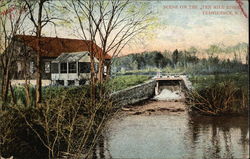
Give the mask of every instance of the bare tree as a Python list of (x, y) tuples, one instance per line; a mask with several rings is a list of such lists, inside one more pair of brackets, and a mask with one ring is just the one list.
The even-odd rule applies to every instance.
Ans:
[(22, 46), (20, 50), (21, 50), (22, 53), (19, 54), (19, 58), (22, 60), (23, 68), (23, 73), (25, 82), (24, 86), (26, 98), (26, 105), (31, 105), (31, 100), (30, 85), (31, 73), (32, 73), (30, 69), (29, 68), (28, 62), (32, 55), (31, 50), (29, 50), (26, 46)]
[[(147, 28), (152, 22), (151, 12), (148, 9), (148, 2), (138, 2), (127, 0), (123, 1), (117, 0), (112, 0), (106, 1), (98, 0), (94, 1), (90, 0), (72, 0), (72, 7), (74, 11), (80, 25), (81, 35), (82, 39), (86, 40), (90, 40), (95, 43), (96, 43), (101, 47), (102, 51), (97, 55), (99, 64), (97, 77), (99, 82), (102, 83), (104, 79), (104, 66), (107, 65), (107, 72), (109, 76), (110, 70), (111, 61), (105, 63), (105, 57), (110, 54), (111, 58), (116, 57), (127, 44), (138, 35), (147, 29)], [(93, 60), (92, 63), (93, 66)], [(94, 69), (91, 70), (94, 71)], [(94, 74), (94, 72), (91, 73)]]
[(36, 58), (36, 103), (37, 107), (41, 102), (42, 98), (42, 82), (41, 63), (41, 43), (42, 29), (49, 23), (56, 24), (52, 21), (60, 18), (53, 17), (51, 14), (51, 10), (55, 9), (52, 7), (53, 5), (51, 2), (51, 0), (35, 0), (31, 1), (27, 0), (24, 0), (29, 13), (29, 18), (32, 23), (33, 23), (34, 27), (34, 31), (36, 35), (36, 49), (37, 53)]
[(12, 40), (16, 34), (21, 31), (21, 27), (25, 18), (25, 10), (24, 3), (20, 1), (16, 0), (12, 1), (5, 0), (1, 0), (0, 3), (1, 16), (0, 17), (0, 54), (1, 52), (0, 58), (2, 75), (1, 92), (3, 102), (6, 102), (7, 100), (8, 93), (11, 86), (10, 82), (12, 65), (14, 61), (15, 57), (14, 52), (17, 51), (16, 48), (16, 42)]

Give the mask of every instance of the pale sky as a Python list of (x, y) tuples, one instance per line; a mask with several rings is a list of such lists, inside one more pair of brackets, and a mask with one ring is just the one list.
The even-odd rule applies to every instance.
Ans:
[[(192, 46), (202, 48), (206, 48), (210, 46), (208, 45), (215, 44), (234, 45), (240, 42), (248, 42), (248, 18), (244, 17), (240, 9), (229, 9), (233, 7), (238, 7), (238, 4), (234, 1), (152, 1), (151, 3), (153, 12), (156, 12), (159, 17), (160, 28), (156, 28), (152, 33), (156, 36), (152, 39), (147, 39), (135, 44), (132, 44), (125, 48), (122, 52), (123, 55), (130, 53), (136, 53), (146, 51), (158, 50), (160, 51), (167, 50), (182, 49), (186, 49)], [(57, 30), (59, 37), (75, 38), (70, 31), (62, 29)], [(203, 11), (206, 11), (206, 14), (210, 11), (217, 11), (227, 13), (231, 12), (235, 15), (203, 15)], [(248, 1), (243, 1), (244, 5), (244, 9), (248, 15)], [(202, 9), (203, 5), (211, 6), (211, 9)], [(51, 30), (46, 30), (46, 32), (53, 36), (53, 30), (49, 29)], [(197, 7), (198, 8), (189, 9), (190, 5)], [(186, 9), (181, 8), (181, 6), (187, 6)], [(169, 7), (178, 7), (172, 9)], [(235, 16), (236, 11), (238, 15)]]

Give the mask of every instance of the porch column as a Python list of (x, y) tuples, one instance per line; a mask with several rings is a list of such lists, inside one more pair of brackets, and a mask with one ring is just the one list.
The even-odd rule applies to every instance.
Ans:
[(79, 79), (80, 81), (79, 77), (79, 73), (78, 66), (79, 62), (77, 60), (76, 65), (76, 69), (77, 79), (75, 79), (75, 85), (78, 86), (79, 86)]
[(61, 63), (59, 61), (58, 66), (58, 75), (59, 73), (58, 80), (60, 77), (60, 71), (61, 73), (60, 67)]
[(77, 60), (76, 65), (76, 69), (77, 77), (79, 77), (79, 73), (78, 66), (79, 62)]
[(68, 77), (69, 69), (69, 63), (67, 61), (67, 75)]

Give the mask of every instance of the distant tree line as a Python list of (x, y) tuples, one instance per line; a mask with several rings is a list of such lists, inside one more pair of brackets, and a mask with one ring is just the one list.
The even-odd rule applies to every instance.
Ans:
[[(134, 54), (130, 54), (126, 56), (120, 57), (114, 59), (112, 68), (112, 72), (115, 73), (123, 71), (141, 70), (154, 69), (159, 69), (162, 71), (166, 70), (166, 68), (172, 68), (172, 70), (176, 69), (180, 69), (186, 73), (204, 74), (217, 73), (225, 73), (243, 71), (247, 71), (247, 65), (242, 63), (241, 55), (245, 54), (246, 59), (248, 59), (248, 44), (244, 43), (240, 43), (232, 47), (227, 47), (223, 48), (218, 45), (211, 45), (207, 50), (203, 50), (208, 56), (208, 58), (198, 58), (197, 54), (199, 50), (195, 47), (191, 47), (187, 50), (174, 50), (173, 52), (169, 51), (164, 51), (162, 52), (158, 51), (154, 51)], [(227, 52), (234, 53), (234, 57), (230, 59), (221, 59), (216, 55), (223, 52)]]

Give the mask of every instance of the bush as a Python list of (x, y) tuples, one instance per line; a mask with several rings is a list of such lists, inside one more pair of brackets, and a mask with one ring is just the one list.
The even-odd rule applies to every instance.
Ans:
[[(85, 88), (79, 87), (74, 87), (70, 88), (60, 88), (60, 91), (51, 88), (46, 90), (46, 101), (38, 108), (30, 106), (15, 105), (5, 110), (0, 112), (0, 121), (8, 121), (5, 123), (1, 122), (0, 127), (0, 138), (1, 142), (0, 149), (0, 155), (7, 157), (11, 155), (20, 158), (60, 158), (64, 156), (75, 158), (80, 158), (91, 157), (94, 148), (107, 122), (112, 116), (114, 113), (114, 108), (108, 96), (103, 96), (98, 98), (93, 102), (90, 100), (89, 87)], [(97, 96), (99, 93), (97, 88), (97, 90)]]
[(240, 88), (237, 87), (234, 82), (230, 82), (226, 82), (216, 83), (202, 89), (195, 90), (188, 93), (187, 94), (187, 98), (186, 100), (189, 107), (191, 111), (203, 113), (202, 114), (214, 115), (233, 114), (247, 114), (248, 112), (248, 97), (247, 90)]

